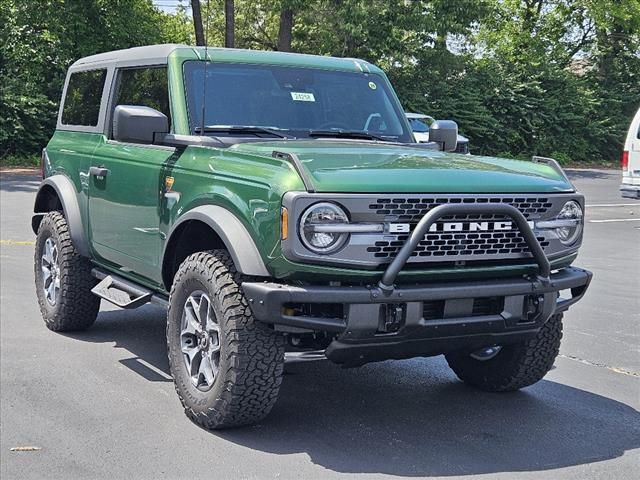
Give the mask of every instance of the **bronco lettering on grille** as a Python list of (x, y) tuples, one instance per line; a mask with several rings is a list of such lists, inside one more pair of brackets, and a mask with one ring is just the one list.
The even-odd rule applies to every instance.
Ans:
[[(513, 229), (513, 222), (509, 221), (482, 221), (478, 222), (440, 222), (432, 225), (429, 232), (479, 232), (502, 231), (509, 231)], [(389, 233), (409, 233), (411, 230), (411, 225), (407, 223), (393, 223), (389, 225)], [(533, 222), (528, 222), (532, 228), (533, 228)]]

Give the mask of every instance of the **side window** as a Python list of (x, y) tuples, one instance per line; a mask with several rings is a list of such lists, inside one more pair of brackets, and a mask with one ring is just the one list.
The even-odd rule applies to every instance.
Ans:
[(62, 123), (66, 125), (83, 126), (97, 126), (103, 89), (106, 76), (106, 69), (95, 70), (76, 72), (71, 74), (64, 101), (62, 116)]
[(158, 110), (167, 116), (171, 122), (169, 103), (167, 72), (166, 67), (147, 67), (145, 68), (124, 69), (120, 71), (113, 108), (119, 105), (131, 105), (146, 106)]

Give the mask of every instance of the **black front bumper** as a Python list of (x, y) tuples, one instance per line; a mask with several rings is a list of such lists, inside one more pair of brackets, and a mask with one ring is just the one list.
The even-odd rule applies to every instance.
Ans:
[[(515, 343), (531, 338), (551, 316), (567, 309), (584, 295), (592, 277), (591, 272), (570, 266), (554, 273), (546, 280), (539, 277), (498, 279), (485, 281), (455, 282), (396, 287), (389, 292), (377, 286), (295, 286), (273, 283), (244, 282), (242, 287), (255, 317), (280, 329), (292, 331), (319, 331), (335, 333), (336, 338), (326, 351), (327, 358), (338, 363), (357, 365), (377, 360), (435, 355), (458, 349), (477, 349), (489, 345)], [(343, 317), (314, 316), (295, 314), (291, 306), (307, 304), (343, 304)], [(498, 299), (501, 311), (482, 314), (475, 311), (476, 301), (488, 298)], [(396, 330), (389, 332), (383, 328), (391, 310)], [(440, 306), (439, 314), (427, 316), (424, 309), (435, 304)], [(560, 297), (559, 291), (570, 291), (569, 299)]]
[[(377, 360), (435, 355), (461, 349), (473, 350), (489, 346), (520, 342), (531, 338), (552, 315), (565, 310), (584, 295), (592, 276), (591, 272), (569, 267), (552, 274), (549, 261), (523, 214), (513, 206), (506, 204), (444, 204), (429, 210), (419, 221), (398, 253), (387, 267), (377, 286), (291, 286), (272, 283), (243, 283), (242, 287), (257, 319), (291, 331), (321, 331), (334, 333), (335, 338), (324, 353), (331, 361), (348, 365), (358, 365)], [(496, 215), (509, 218), (515, 223), (539, 268), (535, 277), (406, 286), (396, 286), (396, 279), (420, 242), (435, 223), (443, 217), (456, 214)], [(570, 298), (560, 298), (560, 291), (570, 291)], [(326, 316), (327, 312), (337, 310), (340, 315)]]

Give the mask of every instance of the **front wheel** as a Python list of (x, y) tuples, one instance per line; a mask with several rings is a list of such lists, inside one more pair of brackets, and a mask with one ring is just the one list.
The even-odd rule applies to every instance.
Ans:
[(284, 338), (265, 325), (255, 320), (240, 287), (241, 275), (236, 271), (232, 260), (225, 250), (195, 253), (185, 260), (177, 272), (170, 295), (167, 326), (167, 344), (170, 368), (178, 395), (188, 416), (196, 423), (208, 429), (226, 428), (255, 423), (265, 417), (275, 404), (281, 383), (284, 360)]
[(487, 348), (473, 353), (465, 352), (456, 352), (445, 355), (448, 364), (460, 379), (466, 383), (485, 391), (496, 392), (515, 391), (540, 381), (551, 369), (558, 354), (562, 335), (562, 313), (550, 318), (541, 328), (535, 338), (519, 344)]
[(34, 263), (35, 282), (38, 301), (45, 324), (51, 330), (60, 332), (86, 329), (94, 323), (97, 317), (100, 305), (100, 298), (94, 295), (91, 291), (96, 282), (91, 273), (91, 262), (77, 252), (72, 242), (67, 222), (62, 213), (55, 211), (45, 214), (39, 226), (36, 241)]

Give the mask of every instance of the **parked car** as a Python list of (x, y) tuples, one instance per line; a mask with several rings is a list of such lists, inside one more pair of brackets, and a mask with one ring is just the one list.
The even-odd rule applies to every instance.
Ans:
[(636, 114), (630, 126), (626, 139), (622, 156), (621, 164), (622, 170), (622, 182), (620, 189), (622, 197), (631, 198), (640, 198), (640, 108)]
[(432, 124), (429, 146), (415, 143), (407, 120), (388, 79), (380, 69), (365, 61), (283, 53), (161, 45), (105, 53), (77, 60), (67, 72), (56, 129), (43, 154), (44, 179), (36, 195), (32, 227), (37, 236), (34, 267), (37, 298), (46, 327), (59, 332), (89, 328), (97, 318), (101, 299), (123, 308), (136, 308), (151, 301), (167, 310), (166, 336), (170, 371), (187, 416), (210, 430), (260, 421), (273, 408), (281, 384), (286, 349), (324, 351), (327, 359), (350, 368), (376, 361), (445, 354), (451, 369), (466, 383), (491, 392), (519, 390), (540, 380), (551, 369), (559, 350), (563, 312), (585, 295), (592, 273), (572, 266), (582, 241), (584, 200), (554, 160), (525, 161), (452, 155), (457, 146), (457, 125), (445, 120)]
[[(435, 122), (435, 119), (431, 116), (419, 113), (411, 113), (407, 112), (406, 116), (409, 121), (414, 136), (417, 142), (422, 143), (429, 142), (429, 135), (430, 125)], [(458, 133), (457, 140), (457, 146), (455, 152), (459, 153), (470, 154), (469, 143), (469, 139)]]

